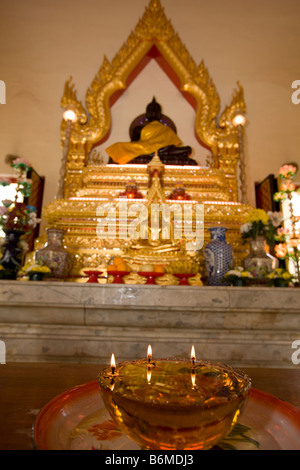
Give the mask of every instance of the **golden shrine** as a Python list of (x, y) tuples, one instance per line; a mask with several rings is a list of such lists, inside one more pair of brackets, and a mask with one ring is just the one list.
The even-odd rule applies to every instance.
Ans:
[[(77, 93), (70, 79), (66, 82), (61, 104), (64, 109), (72, 109), (77, 118), (74, 122), (63, 119), (61, 125), (61, 137), (63, 152), (59, 191), (56, 199), (44, 208), (43, 214), (48, 227), (62, 229), (66, 232), (65, 247), (76, 256), (70, 276), (80, 278), (86, 269), (105, 270), (111, 257), (120, 254), (126, 259), (131, 269), (136, 269), (142, 264), (151, 262), (162, 263), (170, 273), (174, 272), (172, 266), (184, 263), (193, 272), (203, 274), (203, 250), (187, 250), (185, 236), (175, 242), (171, 233), (168, 239), (133, 240), (129, 237), (99, 236), (99, 218), (97, 214), (100, 206), (116, 213), (125, 196), (130, 211), (131, 204), (143, 201), (149, 209), (152, 202), (181, 207), (190, 204), (193, 208), (193, 224), (195, 224), (195, 204), (204, 204), (204, 244), (209, 240), (208, 228), (217, 225), (228, 227), (227, 240), (233, 247), (236, 264), (241, 262), (248, 252), (241, 243), (240, 228), (250, 208), (243, 197), (240, 201), (239, 180), (242, 188), (246, 185), (242, 160), (241, 126), (234, 126), (234, 117), (239, 114), (245, 114), (246, 110), (242, 88), (239, 84), (233, 95), (230, 105), (220, 112), (220, 97), (203, 61), (197, 66), (166, 16), (159, 0), (151, 0), (143, 16), (111, 62), (106, 57), (87, 91), (84, 107), (77, 99)], [(97, 154), (96, 146), (106, 141), (111, 125), (110, 106), (130, 84), (138, 70), (139, 64), (152, 59), (156, 59), (165, 71), (175, 77), (184, 98), (188, 99), (195, 111), (195, 131), (198, 139), (209, 152), (209, 158), (205, 167), (195, 164), (175, 164), (171, 157), (164, 160), (159, 156), (159, 148), (153, 148), (153, 153), (146, 163), (129, 162), (122, 164), (110, 161), (105, 165)], [(188, 197), (172, 197), (178, 188)], [(133, 192), (126, 193), (129, 184), (139, 193), (138, 199)], [(118, 231), (122, 230), (122, 221), (118, 218)], [(165, 125), (170, 125), (169, 121), (160, 120)], [(134, 215), (130, 215), (130, 222), (134, 221)], [(37, 247), (42, 241), (41, 237), (37, 242)]]

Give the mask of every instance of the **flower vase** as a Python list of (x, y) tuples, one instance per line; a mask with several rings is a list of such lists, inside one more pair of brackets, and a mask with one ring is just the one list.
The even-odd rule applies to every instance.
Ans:
[(264, 279), (266, 273), (270, 272), (278, 267), (279, 263), (277, 259), (265, 251), (265, 237), (257, 237), (256, 239), (250, 240), (250, 252), (248, 256), (244, 260), (244, 265), (245, 269), (249, 271), (256, 279)]
[(204, 252), (207, 275), (208, 284), (213, 286), (226, 285), (231, 285), (223, 282), (222, 281), (225, 275), (233, 264), (233, 250), (230, 244), (228, 244), (226, 240), (226, 236), (227, 228), (221, 227), (213, 227), (209, 229), (211, 237), (210, 242), (206, 246)]
[(50, 277), (60, 279), (66, 278), (69, 272), (72, 266), (73, 260), (73, 256), (65, 249), (63, 245), (63, 241), (65, 233), (63, 230), (55, 229), (47, 229), (47, 242), (45, 246), (36, 252), (36, 258), (37, 262), (48, 267), (51, 270)]
[(13, 280), (17, 278), (17, 274), (22, 265), (23, 257), (23, 251), (19, 245), (19, 242), (22, 235), (24, 235), (24, 231), (20, 230), (8, 229), (4, 229), (5, 238), (2, 256), (0, 263), (3, 267), (5, 271), (3, 275), (3, 279), (13, 279)]

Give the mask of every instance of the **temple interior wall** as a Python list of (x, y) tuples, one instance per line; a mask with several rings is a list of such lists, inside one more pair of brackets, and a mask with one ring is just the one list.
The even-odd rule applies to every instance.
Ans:
[[(60, 102), (65, 82), (71, 74), (78, 92), (77, 96), (84, 105), (86, 92), (105, 56), (111, 61), (143, 14), (149, 0), (110, 1), (105, 0), (65, 1), (12, 0), (1, 4), (0, 53), (0, 79), (6, 82), (6, 104), (0, 107), (0, 173), (8, 173), (9, 169), (4, 162), (5, 154), (12, 153), (28, 159), (40, 175), (47, 177), (43, 204), (48, 204), (55, 197), (61, 160), (60, 125), (62, 112)], [(249, 200), (254, 205), (254, 183), (275, 172), (282, 163), (299, 160), (300, 136), (299, 129), (300, 105), (294, 105), (291, 100), (293, 81), (299, 79), (300, 35), (299, 23), (300, 5), (299, 0), (245, 0), (241, 3), (234, 0), (207, 2), (196, 0), (162, 0), (166, 15), (197, 64), (203, 59), (220, 95), (221, 111), (229, 103), (238, 80), (243, 85), (248, 112), (245, 146)], [(99, 148), (104, 156), (106, 144), (120, 140), (128, 140), (128, 128), (132, 119), (143, 112), (146, 104), (155, 96), (162, 104), (164, 113), (174, 119), (180, 136), (184, 143), (194, 148), (194, 156), (201, 164), (205, 164), (207, 151), (201, 147), (194, 134), (194, 110), (153, 59), (112, 107), (112, 128), (107, 142)]]

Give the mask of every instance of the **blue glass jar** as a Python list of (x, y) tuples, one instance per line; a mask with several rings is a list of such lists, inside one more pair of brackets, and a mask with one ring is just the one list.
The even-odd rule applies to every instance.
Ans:
[(233, 250), (230, 244), (228, 244), (226, 240), (226, 236), (227, 228), (223, 227), (213, 227), (209, 228), (211, 239), (204, 249), (205, 262), (207, 275), (207, 280), (209, 285), (215, 286), (224, 285), (228, 285), (222, 281), (227, 271), (232, 268), (233, 264)]

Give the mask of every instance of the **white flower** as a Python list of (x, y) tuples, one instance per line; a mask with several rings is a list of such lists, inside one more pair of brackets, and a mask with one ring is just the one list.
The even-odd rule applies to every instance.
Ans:
[(271, 222), (274, 227), (276, 228), (280, 226), (283, 220), (283, 214), (280, 212), (272, 212), (270, 211), (266, 214), (268, 215)]
[(242, 225), (240, 229), (241, 229), (241, 233), (246, 233), (251, 230), (252, 224), (250, 223), (246, 223)]
[(30, 212), (28, 215), (28, 225), (33, 228), (35, 228), (36, 227), (39, 222), (40, 224), (41, 219), (38, 219), (35, 212)]
[(226, 276), (231, 276), (231, 275), (239, 277), (241, 277), (241, 271), (237, 269), (233, 270), (231, 270), (226, 273)]

